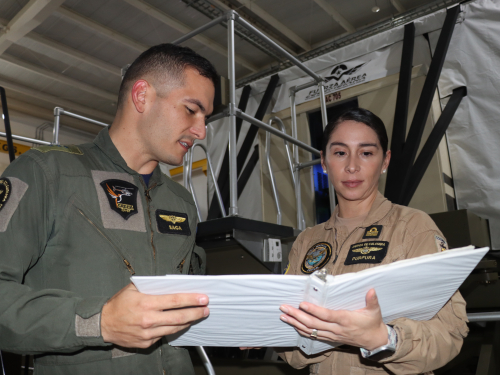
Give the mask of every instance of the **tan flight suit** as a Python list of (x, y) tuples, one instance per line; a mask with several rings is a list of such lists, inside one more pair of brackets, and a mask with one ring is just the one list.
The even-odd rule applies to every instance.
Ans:
[[(289, 268), (287, 274), (304, 274), (303, 269), (307, 272), (315, 270), (310, 263), (306, 264), (306, 253), (318, 243), (323, 242), (330, 244), (332, 249), (330, 259), (325, 266), (329, 274), (335, 275), (358, 271), (404, 259), (411, 258), (447, 249), (447, 245), (442, 234), (429, 216), (421, 211), (393, 204), (379, 193), (370, 211), (361, 226), (348, 233), (346, 226), (335, 226), (338, 205), (328, 222), (307, 229), (298, 236), (289, 255)], [(404, 318), (397, 319), (391, 322), (397, 333), (397, 348), (395, 354), (379, 362), (363, 359), (359, 349), (345, 345), (316, 356), (307, 356), (297, 349), (288, 351), (284, 348), (277, 351), (293, 367), (302, 368), (310, 364), (311, 374), (360, 375), (385, 374), (415, 374), (428, 373), (446, 364), (459, 353), (464, 338), (468, 332), (465, 302), (457, 291), (443, 308), (430, 321), (415, 321)], [(351, 251), (360, 248), (354, 244), (377, 241), (379, 246), (372, 249), (379, 249), (366, 254)], [(322, 266), (323, 261), (317, 264)]]

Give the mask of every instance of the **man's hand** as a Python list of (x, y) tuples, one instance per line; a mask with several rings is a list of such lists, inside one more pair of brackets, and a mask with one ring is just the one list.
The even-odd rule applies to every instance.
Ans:
[(370, 289), (366, 296), (366, 307), (362, 309), (353, 311), (341, 310), (331, 310), (306, 302), (302, 302), (299, 306), (300, 310), (287, 305), (281, 306), (281, 310), (286, 314), (281, 316), (282, 320), (295, 327), (300, 334), (307, 337), (311, 335), (313, 329), (318, 329), (317, 338), (324, 340), (337, 342), (372, 350), (388, 343), (388, 334), (386, 326), (383, 322), (379, 303), (374, 289)]
[(101, 331), (104, 341), (116, 344), (123, 347), (140, 348), (147, 348), (164, 336), (175, 333), (187, 327), (193, 322), (209, 315), (208, 302), (208, 296), (201, 294), (178, 294), (153, 296), (140, 293), (132, 283), (125, 287), (112, 297), (102, 309), (101, 320)]

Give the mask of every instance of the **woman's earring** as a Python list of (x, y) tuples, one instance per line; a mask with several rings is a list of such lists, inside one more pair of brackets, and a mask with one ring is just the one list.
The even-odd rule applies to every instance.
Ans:
[(324, 173), (328, 173), (327, 172), (324, 168), (323, 171)]
[(383, 170), (383, 173), (386, 173), (386, 170)]

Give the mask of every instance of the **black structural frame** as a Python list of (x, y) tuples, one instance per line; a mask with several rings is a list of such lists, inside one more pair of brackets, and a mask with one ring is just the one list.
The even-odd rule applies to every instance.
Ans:
[(429, 69), (408, 135), (404, 143), (404, 136), (406, 129), (406, 119), (408, 108), (412, 61), (404, 60), (414, 53), (409, 54), (409, 43), (414, 44), (409, 40), (412, 33), (411, 26), (405, 27), (405, 34), (401, 68), (402, 77), (398, 89), (398, 94), (393, 132), (396, 136), (391, 142), (391, 148), (395, 147), (395, 156), (393, 152), (387, 178), (385, 196), (394, 203), (408, 205), (444, 134), (461, 100), (466, 94), (465, 87), (454, 90), (452, 97), (440, 117), (419, 156), (418, 164), (414, 163), (428, 116), (449, 45), (460, 10), (460, 4), (448, 10)]
[(8, 149), (9, 157), (11, 164), (15, 159), (15, 151), (13, 141), (11, 128), (10, 123), (10, 119), (8, 110), (7, 103), (6, 93), (4, 88), (0, 86), (0, 93), (2, 109), (2, 113), (4, 122), (6, 136)]

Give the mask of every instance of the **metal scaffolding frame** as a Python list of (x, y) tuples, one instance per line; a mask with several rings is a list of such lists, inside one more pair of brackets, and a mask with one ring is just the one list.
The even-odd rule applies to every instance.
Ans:
[[(230, 10), (223, 16), (217, 18), (176, 40), (171, 44), (179, 44), (193, 37), (214, 26), (224, 22), (227, 23), (228, 57), (229, 101), (227, 109), (220, 114), (209, 119), (206, 124), (227, 117), (229, 118), (230, 127), (229, 134), (229, 164), (230, 194), (229, 216), (239, 216), (237, 198), (238, 200), (237, 181), (237, 163), (236, 120), (237, 117), (288, 141), (294, 145), (294, 155), (296, 155), (295, 161), (298, 163), (298, 146), (316, 155), (320, 155), (319, 151), (300, 141), (297, 138), (296, 132), (290, 136), (255, 118), (238, 109), (236, 103), (235, 57), (235, 25), (236, 23), (266, 42), (270, 46), (279, 54), (286, 58), (313, 79), (311, 85), (318, 85), (321, 95), (321, 105), (323, 124), (325, 127), (327, 122), (325, 98), (324, 97), (324, 79), (306, 66), (299, 60), (241, 17), (237, 12)], [(299, 188), (298, 196), (300, 199), (300, 183), (297, 168), (296, 177), (296, 184)], [(186, 157), (184, 163), (185, 170), (188, 169)], [(305, 224), (300, 219), (299, 228)], [(297, 210), (302, 212), (300, 203)], [(185, 183), (189, 182), (185, 176)]]
[(95, 124), (100, 126), (107, 127), (110, 125), (93, 119), (76, 114), (65, 110), (61, 107), (54, 107), (54, 123), (53, 136), (53, 140), (52, 145), (59, 145), (60, 115), (65, 115), (71, 117), (84, 121)]

